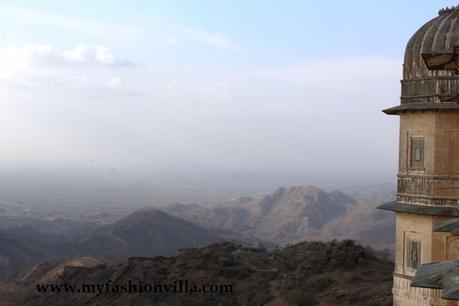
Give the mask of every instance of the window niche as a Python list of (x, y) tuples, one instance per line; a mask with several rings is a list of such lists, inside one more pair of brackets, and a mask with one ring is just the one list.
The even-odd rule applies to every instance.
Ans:
[(410, 169), (415, 170), (424, 170), (424, 137), (414, 136), (410, 140)]
[(406, 243), (406, 264), (405, 264), (408, 271), (414, 272), (417, 270), (421, 263), (421, 241), (417, 239), (406, 238)]

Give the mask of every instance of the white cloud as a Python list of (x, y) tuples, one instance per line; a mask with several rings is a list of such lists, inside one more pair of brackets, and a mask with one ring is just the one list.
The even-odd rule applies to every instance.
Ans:
[[(121, 88), (128, 90), (123, 74), (129, 75), (131, 70), (123, 68), (132, 64), (129, 60), (118, 57), (107, 48), (99, 45), (93, 46), (81, 45), (68, 49), (57, 49), (52, 46), (46, 45), (30, 44), (23, 46), (10, 46), (0, 49), (0, 91), (8, 92), (19, 100), (56, 97), (63, 99), (78, 98), (102, 98), (115, 95), (132, 95), (139, 94), (139, 89), (130, 89), (129, 93), (120, 91)], [(141, 66), (132, 66), (138, 68)]]
[(90, 64), (113, 65), (129, 65), (132, 63), (130, 61), (123, 59), (117, 57), (109, 51), (106, 47), (98, 45), (93, 47), (85, 45), (78, 45), (75, 49), (62, 53), (62, 57), (66, 60), (71, 61), (78, 63)]
[(122, 66), (131, 65), (130, 61), (118, 57), (109, 51), (106, 47), (98, 45), (92, 46), (81, 44), (70, 50), (62, 50), (56, 49), (48, 45), (29, 44), (21, 47), (15, 45), (0, 49), (0, 67), (20, 67), (37, 65), (50, 66), (75, 65), (93, 65)]

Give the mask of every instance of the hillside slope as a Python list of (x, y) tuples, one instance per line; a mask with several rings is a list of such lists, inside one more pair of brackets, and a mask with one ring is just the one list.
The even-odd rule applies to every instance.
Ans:
[(170, 215), (156, 208), (146, 208), (135, 212), (126, 217), (119, 220), (112, 224), (100, 227), (90, 233), (79, 238), (73, 246), (75, 253), (80, 253), (86, 255), (115, 254), (119, 256), (147, 256), (166, 255), (174, 253), (177, 249), (196, 246), (202, 246), (217, 242), (223, 239), (217, 234), (192, 223)]
[[(186, 205), (178, 203), (162, 208), (167, 212), (176, 216), (210, 229), (225, 229), (252, 236), (275, 243), (282, 244), (315, 239), (327, 240), (348, 238), (360, 240), (376, 247), (387, 247), (393, 244), (394, 217), (389, 213), (377, 210), (376, 206), (381, 203), (370, 202), (363, 197), (358, 200), (340, 191), (326, 192), (318, 188), (310, 186), (299, 186), (288, 188), (280, 188), (271, 194), (260, 198), (252, 198), (248, 197), (226, 202), (212, 207), (206, 207), (195, 204)], [(388, 197), (388, 192), (384, 191), (384, 196)], [(371, 190), (371, 194), (375, 194), (376, 190)]]
[(103, 265), (67, 268), (53, 283), (68, 284), (104, 284), (110, 279), (114, 287), (131, 282), (146, 284), (168, 284), (180, 280), (196, 284), (199, 289), (202, 284), (231, 285), (231, 290), (215, 293), (180, 293), (176, 292), (122, 293), (72, 293), (66, 294), (38, 293), (29, 285), (21, 283), (13, 278), (7, 283), (0, 284), (0, 288), (16, 288), (23, 295), (12, 297), (14, 290), (9, 291), (10, 296), (8, 300), (19, 302), (26, 306), (63, 305), (202, 305), (270, 305), (274, 306), (297, 305), (391, 305), (391, 288), (393, 264), (379, 259), (370, 251), (351, 241), (336, 241), (328, 243), (312, 242), (305, 242), (272, 252), (252, 253), (240, 252), (238, 245), (231, 243), (221, 243), (202, 248), (195, 248), (184, 251), (173, 257), (135, 258), (117, 265)]
[[(71, 236), (60, 239), (56, 235), (42, 232), (33, 226), (23, 226), (0, 230), (0, 279), (26, 267), (45, 260), (66, 260), (77, 257), (107, 255), (114, 257), (123, 258), (131, 256), (151, 256), (172, 254), (179, 248), (208, 245), (223, 240), (222, 236), (215, 232), (201, 227), (197, 225), (170, 215), (154, 208), (148, 208), (135, 212), (111, 224), (83, 230), (81, 235), (75, 233)], [(224, 233), (227, 238), (232, 233)]]
[(46, 235), (26, 227), (22, 227), (9, 230), (6, 229), (0, 230), (0, 278), (41, 260), (47, 259), (56, 256), (55, 250), (52, 246), (52, 242), (47, 242)]

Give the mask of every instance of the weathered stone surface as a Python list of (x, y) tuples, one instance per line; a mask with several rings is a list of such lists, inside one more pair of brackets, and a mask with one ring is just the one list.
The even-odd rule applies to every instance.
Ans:
[(457, 93), (459, 93), (459, 77), (457, 68), (459, 48), (459, 24), (457, 20), (459, 16), (459, 8), (456, 7), (442, 11), (438, 16), (428, 22), (417, 31), (408, 42), (405, 53), (402, 86), (402, 95), (401, 100), (402, 104), (409, 103), (438, 103), (452, 100), (457, 102)]
[[(418, 30), (408, 42), (405, 53), (403, 77), (401, 84), (401, 105), (383, 111), (387, 114), (400, 116), (399, 168), (397, 197), (396, 201), (383, 204), (379, 208), (396, 212), (395, 266), (393, 292), (395, 305), (458, 305), (445, 299), (453, 299), (459, 291), (448, 284), (445, 288), (443, 280), (448, 267), (444, 262), (459, 259), (459, 237), (454, 230), (444, 230), (459, 219), (459, 24), (457, 20), (459, 16), (459, 7), (439, 11), (439, 16), (428, 22)], [(442, 262), (436, 265), (422, 266), (433, 262)]]

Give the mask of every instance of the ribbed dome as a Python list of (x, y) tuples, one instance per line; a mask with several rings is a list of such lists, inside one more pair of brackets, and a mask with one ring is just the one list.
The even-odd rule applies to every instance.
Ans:
[(405, 80), (408, 80), (430, 76), (443, 75), (448, 72), (447, 75), (454, 75), (452, 71), (434, 71), (428, 70), (420, 54), (427, 54), (435, 52), (441, 52), (452, 48), (459, 45), (459, 24), (458, 20), (459, 14), (459, 7), (449, 9), (443, 9), (439, 11), (439, 16), (431, 20), (424, 25), (412, 36), (407, 45), (405, 53), (404, 64), (404, 71), (403, 76)]
[(443, 9), (439, 11), (439, 15), (422, 26), (412, 37), (406, 46), (403, 70), (403, 75), (401, 95), (401, 106), (391, 109), (386, 110), (385, 112), (394, 114), (404, 110), (427, 109), (459, 109), (459, 104), (452, 102), (459, 102), (459, 6)]

